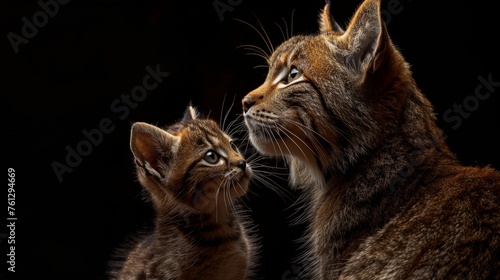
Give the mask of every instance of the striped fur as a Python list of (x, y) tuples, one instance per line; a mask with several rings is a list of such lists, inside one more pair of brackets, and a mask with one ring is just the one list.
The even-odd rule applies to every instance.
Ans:
[(291, 185), (303, 189), (309, 199), (311, 254), (311, 279), (500, 279), (500, 173), (489, 167), (463, 167), (447, 146), (442, 132), (437, 126), (433, 107), (417, 86), (407, 63), (391, 41), (380, 14), (380, 0), (366, 0), (360, 6), (344, 31), (332, 18), (329, 3), (320, 14), (320, 34), (294, 36), (280, 45), (270, 56), (268, 76), (262, 85), (248, 94), (242, 101), (245, 120), (251, 142), (261, 154), (284, 157), (289, 164)]
[(164, 129), (144, 123), (134, 123), (131, 132), (131, 149), (134, 155), (138, 179), (150, 196), (156, 214), (153, 232), (140, 237), (126, 253), (122, 264), (111, 272), (111, 279), (121, 280), (156, 279), (246, 279), (251, 275), (252, 257), (255, 249), (240, 214), (238, 206), (234, 200), (246, 194), (252, 171), (238, 150), (231, 145), (231, 139), (213, 120), (197, 118), (195, 108), (189, 107), (183, 120)]

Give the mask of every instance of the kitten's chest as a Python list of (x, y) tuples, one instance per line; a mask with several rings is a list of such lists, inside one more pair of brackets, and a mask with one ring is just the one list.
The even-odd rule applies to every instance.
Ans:
[(248, 249), (243, 239), (217, 246), (193, 248), (192, 253), (188, 261), (188, 266), (183, 271), (183, 279), (211, 279), (232, 280), (245, 279), (246, 272), (248, 267)]

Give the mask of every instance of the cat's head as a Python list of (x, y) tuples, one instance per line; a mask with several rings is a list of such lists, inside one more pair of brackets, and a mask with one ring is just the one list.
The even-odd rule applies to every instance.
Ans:
[(331, 16), (329, 3), (320, 14), (319, 33), (315, 35), (297, 35), (282, 43), (272, 54), (269, 60), (269, 71), (263, 84), (245, 96), (242, 101), (243, 111), (251, 142), (262, 154), (284, 156), (290, 162), (292, 184), (322, 184), (324, 176), (329, 172), (344, 172), (346, 168), (375, 145), (384, 134), (394, 130), (404, 103), (405, 93), (397, 89), (400, 85), (414, 84), (408, 65), (391, 42), (381, 16), (379, 0), (367, 0), (358, 8), (344, 32)]
[(204, 212), (214, 211), (216, 207), (228, 208), (227, 204), (234, 198), (240, 197), (247, 192), (249, 181), (252, 175), (252, 171), (244, 158), (227, 134), (223, 132), (219, 125), (211, 119), (198, 118), (197, 113), (193, 107), (189, 106), (182, 120), (165, 129), (142, 122), (133, 123), (131, 131), (130, 145), (135, 161), (138, 178), (141, 184), (150, 193), (155, 207), (160, 209), (168, 204), (182, 205), (189, 209)]

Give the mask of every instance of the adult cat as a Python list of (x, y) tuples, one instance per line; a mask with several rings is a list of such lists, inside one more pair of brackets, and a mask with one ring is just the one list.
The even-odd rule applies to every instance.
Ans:
[(381, 17), (379, 0), (366, 0), (361, 4), (344, 31), (331, 16), (329, 2), (320, 15), (320, 34), (307, 36), (294, 36), (280, 45), (269, 58), (269, 72), (263, 84), (242, 99), (245, 121), (252, 144), (263, 154), (284, 157), (289, 165), (291, 185), (300, 187), (309, 194), (311, 254), (314, 264), (311, 279), (485, 279), (500, 278), (500, 173), (489, 167), (463, 167), (447, 146), (442, 131), (437, 127), (432, 105), (416, 85), (409, 66), (391, 41)]
[(156, 214), (154, 231), (138, 240), (126, 254), (123, 262), (110, 272), (111, 279), (122, 280), (151, 279), (187, 279), (247, 279), (252, 273), (254, 246), (240, 216), (236, 212), (234, 200), (246, 194), (252, 171), (240, 152), (231, 143), (231, 139), (213, 120), (200, 118), (193, 107), (188, 107), (184, 119), (164, 129), (145, 123), (139, 122), (132, 124), (130, 146), (134, 156), (138, 179), (141, 184), (150, 195)]

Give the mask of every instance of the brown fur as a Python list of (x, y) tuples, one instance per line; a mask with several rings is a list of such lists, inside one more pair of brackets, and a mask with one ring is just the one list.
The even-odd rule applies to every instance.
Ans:
[(253, 248), (246, 230), (233, 202), (237, 198), (246, 194), (252, 171), (238, 150), (231, 146), (231, 140), (213, 120), (197, 118), (195, 110), (189, 107), (183, 120), (163, 130), (155, 126), (144, 123), (134, 123), (131, 132), (131, 149), (134, 155), (139, 181), (150, 195), (156, 215), (154, 232), (139, 239), (126, 256), (124, 262), (118, 269), (112, 272), (112, 279), (122, 280), (133, 279), (247, 279), (251, 265)]
[(357, 10), (345, 31), (331, 17), (329, 4), (320, 15), (320, 34), (292, 37), (277, 48), (269, 59), (270, 64), (268, 76), (261, 86), (248, 94), (242, 101), (245, 119), (251, 142), (261, 154), (285, 157), (289, 165), (291, 185), (302, 188), (309, 197), (311, 221), (309, 236), (311, 240), (312, 279), (499, 279), (500, 260), (500, 173), (489, 167), (463, 167), (447, 146), (442, 131), (437, 127), (433, 107), (415, 83), (409, 66), (391, 40), (380, 16), (380, 0), (366, 0)]

